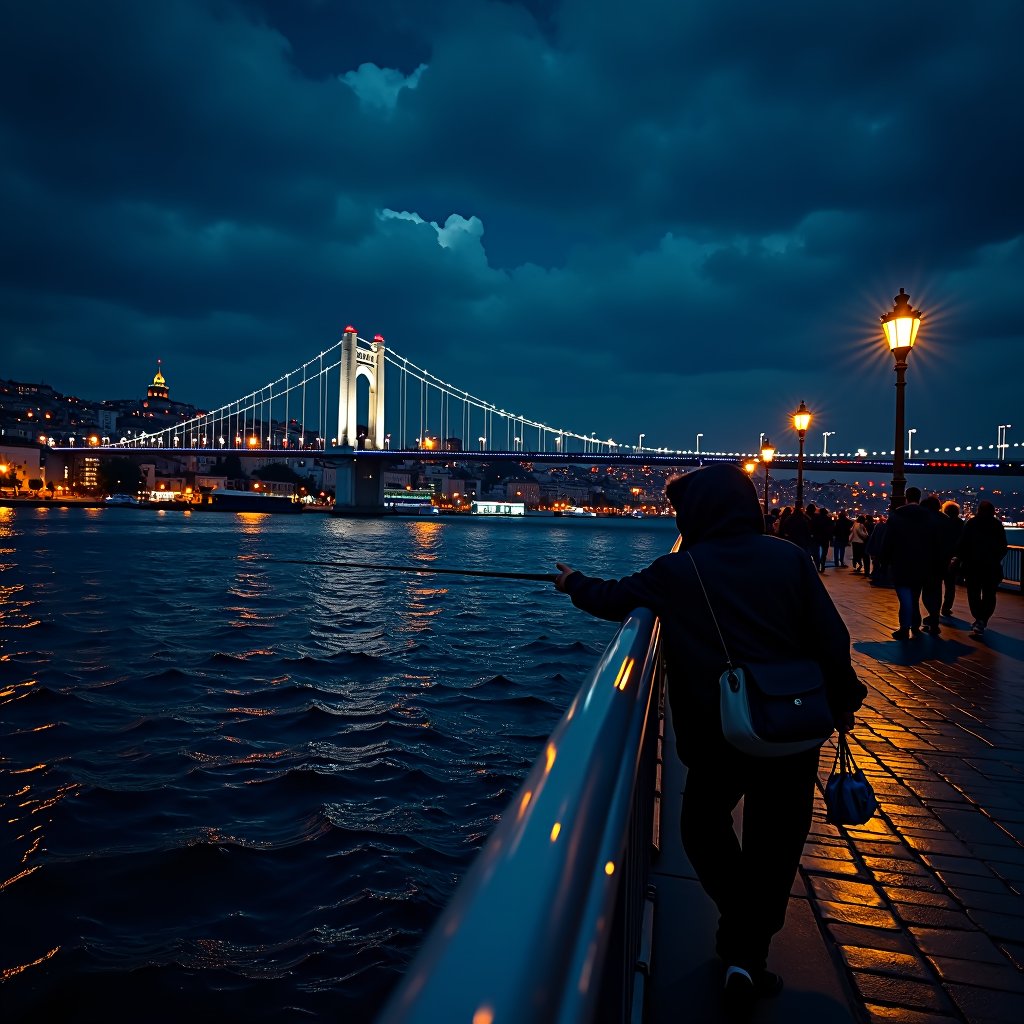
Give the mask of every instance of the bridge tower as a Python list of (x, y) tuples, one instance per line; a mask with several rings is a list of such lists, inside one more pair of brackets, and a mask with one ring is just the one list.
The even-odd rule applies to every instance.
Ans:
[(377, 334), (368, 348), (361, 348), (355, 327), (346, 326), (342, 338), (338, 414), (338, 444), (342, 447), (358, 448), (357, 423), (357, 381), (360, 376), (367, 378), (370, 384), (367, 432), (364, 442), (365, 449), (384, 450), (384, 423), (385, 345), (383, 336)]

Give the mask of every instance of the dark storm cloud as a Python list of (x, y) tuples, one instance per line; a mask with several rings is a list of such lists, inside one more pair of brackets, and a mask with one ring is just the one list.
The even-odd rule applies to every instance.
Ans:
[(602, 437), (645, 431), (649, 443), (686, 446), (697, 429), (711, 446), (736, 447), (761, 430), (784, 431), (786, 412), (803, 398), (853, 445), (891, 445), (891, 366), (877, 339), (877, 317), (902, 285), (931, 317), (911, 367), (910, 416), (930, 444), (954, 443), (957, 424), (974, 433), (1014, 418), (1023, 363), (1017, 284), (1022, 275), (1021, 120), (1004, 112), (1024, 91), (1018, 50), (1024, 16), (1013, 0), (945, 9), (923, 2), (826, 5), (588, 0), (336, 3), (307, 0), (182, 0), (154, 5), (111, 1), (88, 5), (42, 2), (13, 6), (0, 46), (4, 347), (0, 372), (96, 396), (136, 394), (160, 354), (179, 397), (212, 406), (264, 384), (333, 343), (346, 322), (386, 337), (404, 356), (498, 405), (571, 429), (597, 429)]

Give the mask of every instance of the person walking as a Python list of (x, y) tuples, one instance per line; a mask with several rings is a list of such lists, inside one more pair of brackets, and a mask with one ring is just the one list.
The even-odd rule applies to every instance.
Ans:
[(960, 516), (960, 506), (954, 501), (948, 500), (942, 504), (941, 509), (944, 519), (940, 530), (941, 544), (946, 560), (946, 566), (943, 576), (943, 596), (940, 614), (945, 617), (952, 617), (958, 576), (960, 575), (960, 569), (955, 557), (965, 523)]
[[(669, 669), (668, 689), (680, 758), (687, 768), (681, 820), (683, 845), (703, 887), (720, 911), (715, 949), (724, 963), (723, 998), (729, 1013), (748, 1013), (757, 998), (777, 993), (783, 982), (766, 967), (771, 939), (784, 925), (790, 890), (811, 823), (819, 749), (781, 757), (756, 758), (731, 747), (723, 737), (719, 707), (719, 679), (726, 661), (711, 614), (715, 615), (737, 663), (811, 658), (822, 666), (836, 727), (848, 731), (867, 692), (852, 668), (849, 633), (810, 559), (794, 544), (764, 534), (764, 520), (753, 483), (738, 467), (718, 463), (670, 480), (665, 492), (675, 511), (681, 547), (633, 575), (617, 580), (594, 579), (559, 562), (555, 588), (569, 595), (576, 606), (600, 618), (620, 622), (636, 607), (648, 607), (660, 618)], [(742, 843), (733, 828), (732, 811), (743, 800)], [(773, 597), (765, 601), (765, 585), (770, 579)]]
[(925, 571), (922, 583), (921, 598), (926, 614), (922, 623), (922, 630), (937, 638), (940, 634), (940, 609), (942, 601), (942, 582), (951, 554), (944, 551), (943, 542), (943, 533), (945, 518), (941, 514), (941, 505), (939, 497), (934, 494), (930, 494), (919, 502), (928, 514), (936, 540), (931, 561), (925, 565)]
[(892, 632), (893, 638), (901, 641), (920, 634), (922, 621), (920, 605), (921, 592), (926, 578), (937, 557), (937, 531), (928, 510), (920, 505), (921, 493), (919, 488), (912, 486), (906, 489), (906, 503), (891, 512), (882, 541), (881, 559), (888, 566), (898, 601), (898, 628)]
[(847, 547), (850, 541), (853, 524), (844, 508), (839, 513), (832, 526), (833, 566), (837, 568), (846, 568), (845, 560)]
[(803, 509), (794, 507), (789, 516), (785, 516), (784, 521), (780, 521), (779, 536), (795, 544), (803, 550), (813, 559), (811, 522)]
[(957, 551), (957, 559), (964, 573), (969, 608), (974, 620), (970, 636), (981, 639), (996, 606), (996, 595), (1002, 579), (1002, 562), (1008, 546), (1004, 527), (996, 516), (993, 502), (984, 500), (979, 502), (975, 516), (965, 522)]
[(865, 559), (865, 547), (870, 535), (866, 524), (867, 518), (863, 513), (855, 518), (851, 531), (852, 572), (857, 573), (867, 573), (869, 564)]
[(816, 562), (819, 573), (825, 573), (825, 564), (832, 535), (832, 520), (830, 512), (821, 506), (815, 514), (812, 523), (812, 530), (816, 551)]

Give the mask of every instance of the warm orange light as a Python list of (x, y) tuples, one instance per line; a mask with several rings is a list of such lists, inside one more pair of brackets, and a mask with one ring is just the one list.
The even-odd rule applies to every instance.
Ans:
[(772, 461), (776, 450), (766, 439), (761, 450), (761, 457), (763, 461), (767, 463)]
[(253, 448), (258, 447), (260, 441), (254, 436), (250, 436), (247, 441), (248, 447)]
[(615, 865), (613, 861), (607, 861), (604, 867), (605, 874), (609, 876), (613, 875), (615, 870)]
[(801, 401), (799, 408), (793, 415), (793, 420), (794, 428), (802, 435), (808, 429), (811, 418), (811, 414), (805, 405), (804, 401)]
[(551, 830), (550, 837), (550, 842), (555, 842), (560, 834), (561, 826), (561, 822), (555, 822)]
[(494, 1016), (493, 1010), (487, 1006), (481, 1006), (473, 1013), (472, 1024), (493, 1024)]
[(620, 691), (624, 691), (628, 683), (631, 672), (634, 665), (634, 659), (628, 658), (623, 661), (614, 684)]
[(899, 293), (894, 299), (894, 309), (880, 317), (884, 335), (892, 352), (904, 355), (914, 346), (922, 318), (921, 310), (911, 309), (909, 297), (901, 287)]
[(749, 474), (753, 474), (756, 467), (756, 463), (752, 461), (749, 461), (744, 464), (744, 470)]

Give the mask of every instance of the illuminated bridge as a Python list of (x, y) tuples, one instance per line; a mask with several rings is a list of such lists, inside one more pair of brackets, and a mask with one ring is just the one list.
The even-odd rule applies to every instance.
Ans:
[[(87, 441), (99, 449), (175, 449), (184, 452), (230, 451), (266, 455), (312, 450), (369, 462), (413, 456), (422, 460), (580, 462), (593, 464), (696, 465), (709, 461), (756, 459), (756, 453), (656, 447), (628, 444), (562, 425), (553, 426), (498, 406), (445, 381), (387, 346), (380, 334), (368, 341), (347, 326), (340, 341), (282, 377), (206, 413), (161, 429)], [(1009, 443), (1001, 430), (1000, 443), (953, 446), (940, 449), (908, 449), (904, 468), (907, 473), (973, 473), (1024, 476), (1020, 442)], [(886, 473), (892, 469), (892, 452), (858, 451), (805, 455), (806, 470)], [(777, 468), (796, 468), (796, 455), (779, 451), (773, 461)]]

